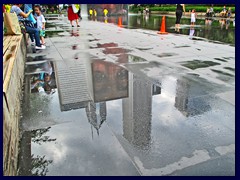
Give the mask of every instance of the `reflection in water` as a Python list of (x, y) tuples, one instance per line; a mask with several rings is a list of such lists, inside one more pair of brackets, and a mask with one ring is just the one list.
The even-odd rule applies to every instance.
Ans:
[(128, 96), (128, 71), (119, 66), (116, 65), (112, 63), (105, 62), (100, 60), (97, 60), (92, 63), (93, 80), (94, 98), (94, 102), (98, 102), (115, 99), (123, 98)]
[(56, 92), (54, 90), (56, 87), (55, 75), (53, 65), (53, 63), (43, 56), (38, 56), (34, 58), (28, 57), (27, 62), (26, 70), (25, 74), (30, 78), (30, 82), (29, 83), (31, 86), (31, 91), (32, 93), (37, 92), (49, 94)]
[(108, 24), (106, 23), (108, 23), (108, 18), (106, 16), (104, 19), (104, 23)]
[(123, 136), (131, 143), (141, 149), (149, 148), (151, 140), (151, 129), (152, 109), (152, 95), (159, 94), (161, 93), (160, 87), (158, 87), (149, 82), (144, 81), (139, 77), (131, 73), (129, 79), (129, 98), (122, 99), (123, 127)]
[(35, 155), (31, 153), (31, 147), (32, 143), (34, 143), (40, 145), (43, 143), (47, 143), (49, 142), (56, 141), (56, 138), (52, 139), (48, 136), (44, 135), (50, 130), (51, 127), (47, 127), (49, 128), (35, 130), (31, 131), (27, 131), (23, 133), (22, 138), (20, 143), (19, 164), (19, 175), (22, 176), (44, 176), (47, 174), (48, 170), (48, 165), (52, 164), (54, 162), (51, 160), (49, 160), (44, 156)]
[[(204, 19), (198, 18), (196, 24), (196, 25), (200, 26), (195, 29), (195, 34), (196, 36), (206, 38), (210, 40), (218, 41), (231, 44), (235, 44), (235, 21), (233, 20), (229, 20), (227, 25), (226, 28), (224, 28), (226, 24), (225, 20), (220, 20), (220, 24), (219, 26), (219, 21), (218, 19), (210, 18)], [(123, 22), (123, 26), (129, 28), (135, 29), (136, 28), (150, 29), (151, 30), (159, 31), (160, 24), (161, 22), (162, 16), (156, 15), (132, 15), (128, 16), (122, 16)], [(174, 33), (174, 31), (175, 17), (166, 16), (166, 27), (168, 32), (173, 33)], [(189, 26), (187, 26), (180, 30), (182, 34), (188, 35), (189, 33)], [(181, 20), (181, 24), (184, 25), (190, 25), (190, 19), (182, 18)], [(109, 22), (110, 23), (118, 24), (117, 23), (118, 17), (110, 17)], [(98, 20), (103, 22), (105, 20), (101, 17), (98, 17)], [(227, 33), (225, 33), (225, 32), (227, 28)]]
[[(89, 102), (87, 107), (86, 108), (86, 112), (89, 123), (97, 130), (97, 134), (99, 135), (99, 130), (104, 121), (106, 121), (107, 111), (106, 106), (106, 102), (95, 103), (93, 102)], [(100, 113), (97, 113), (98, 112)]]
[(195, 31), (194, 27), (191, 27), (189, 31), (189, 35), (191, 39), (194, 35)]
[(192, 82), (189, 81), (189, 79), (183, 78), (177, 80), (176, 92), (175, 101), (175, 106), (185, 117), (199, 115), (207, 111), (211, 110), (211, 107), (207, 101), (208, 100), (201, 97), (196, 97), (196, 94), (201, 94), (202, 92), (200, 85), (196, 83)]
[(70, 35), (75, 37), (79, 36), (79, 29), (75, 29), (77, 30), (72, 30), (70, 31)]
[[(161, 93), (161, 87), (157, 86), (149, 80), (143, 75), (139, 76), (138, 73), (133, 73), (113, 63), (107, 62), (100, 60), (86, 61), (86, 63), (90, 63), (84, 67), (89, 69), (89, 74), (81, 76), (77, 73), (78, 83), (74, 88), (75, 91), (84, 92), (87, 94), (81, 93), (82, 97), (86, 95), (87, 99), (77, 99), (74, 93), (69, 93), (67, 97), (76, 101), (73, 102), (80, 104), (79, 106), (69, 103), (66, 109), (61, 108), (62, 111), (68, 111), (72, 109), (85, 109), (87, 120), (91, 126), (91, 130), (92, 138), (94, 138), (93, 132), (96, 131), (97, 135), (101, 134), (100, 129), (109, 116), (110, 118), (113, 112), (108, 112), (107, 105), (108, 101), (119, 99), (122, 103), (119, 108), (117, 104), (118, 112), (121, 111), (119, 115), (121, 116), (122, 120), (121, 132), (123, 136), (131, 145), (139, 150), (148, 150), (151, 148), (153, 127), (152, 126), (152, 114), (156, 115), (156, 111), (152, 113), (154, 101), (162, 102), (161, 99), (166, 97), (160, 95)], [(45, 143), (57, 141), (57, 140), (46, 135), (50, 128), (24, 132), (21, 142), (21, 151), (19, 157), (19, 175), (46, 175), (48, 171), (49, 165), (54, 161), (44, 156), (38, 156), (41, 154), (32, 154), (31, 150), (31, 146), (42, 145)], [(186, 78), (178, 78), (176, 85), (175, 82), (171, 84), (171, 88), (176, 86), (176, 92), (174, 105), (178, 111), (182, 112), (185, 117), (198, 115), (210, 110), (211, 108), (207, 101), (203, 98), (201, 98), (202, 92), (199, 83), (195, 83)], [(59, 97), (63, 97), (62, 82), (60, 78), (62, 77), (61, 71), (56, 71), (56, 77), (58, 81), (58, 87)], [(48, 101), (34, 97), (37, 98), (29, 103), (37, 103), (45, 101), (46, 105), (42, 108), (47, 108)], [(72, 73), (69, 79), (68, 76), (65, 72), (63, 73), (66, 77), (68, 83), (73, 78), (75, 78)], [(43, 109), (43, 112), (52, 113), (51, 111)], [(148, 65), (143, 63), (142, 68), (146, 67)], [(64, 101), (59, 100), (61, 107)], [(81, 86), (82, 82), (81, 81), (85, 82), (84, 86)], [(116, 119), (109, 119), (110, 121), (114, 121)], [(73, 61), (75, 66), (78, 67), (75, 63), (74, 59)], [(160, 113), (159, 117), (164, 118)], [(139, 65), (138, 69), (142, 69)], [(109, 110), (115, 109), (111, 107)], [(82, 72), (85, 72), (82, 67)], [(154, 98), (154, 95), (159, 95)], [(69, 90), (64, 92), (69, 92), (71, 88)], [(33, 111), (35, 107), (30, 110)], [(49, 116), (41, 116), (45, 117)]]

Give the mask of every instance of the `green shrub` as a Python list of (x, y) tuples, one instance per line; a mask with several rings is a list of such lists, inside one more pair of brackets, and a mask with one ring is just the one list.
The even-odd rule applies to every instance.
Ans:
[[(165, 5), (163, 6), (157, 6), (151, 7), (149, 6), (150, 11), (174, 11), (176, 10), (176, 6), (174, 5)], [(195, 6), (191, 6), (193, 5), (189, 6), (187, 4), (185, 8), (186, 12), (192, 11), (190, 10), (195, 9), (197, 13), (198, 12), (206, 12), (209, 7), (207, 6), (201, 6), (203, 5)], [(129, 9), (130, 12), (137, 13), (139, 10), (144, 11), (142, 10), (146, 8), (142, 6), (141, 7), (133, 6), (132, 6), (129, 8)], [(214, 12), (217, 13), (221, 12), (223, 8), (224, 7), (214, 7)], [(235, 13), (235, 7), (231, 7), (233, 13)], [(228, 6), (227, 9), (229, 8)]]

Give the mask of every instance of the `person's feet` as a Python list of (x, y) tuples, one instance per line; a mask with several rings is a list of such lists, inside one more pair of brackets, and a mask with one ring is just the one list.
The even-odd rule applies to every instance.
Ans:
[(74, 25), (71, 26), (74, 27)]
[(34, 47), (37, 49), (35, 50), (41, 50), (46, 49), (46, 46), (42, 45), (40, 47), (38, 46)]
[(77, 25), (77, 27), (80, 27), (80, 25)]

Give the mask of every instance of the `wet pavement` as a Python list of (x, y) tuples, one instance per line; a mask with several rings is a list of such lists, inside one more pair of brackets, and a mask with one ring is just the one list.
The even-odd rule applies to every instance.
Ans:
[(227, 44), (222, 44), (205, 41), (194, 40), (184, 35), (157, 35), (156, 31), (120, 28), (113, 24), (82, 20), (80, 28), (71, 28), (66, 18), (48, 20), (47, 33), (52, 32), (46, 39), (48, 49), (34, 53), (28, 53), (26, 68), (23, 111), (21, 122), (22, 136), (19, 158), (19, 175), (141, 175), (235, 175), (235, 48)]
[[(226, 43), (230, 44), (235, 45), (235, 31), (234, 18), (230, 19), (215, 17), (208, 19), (207, 21), (205, 17), (199, 17), (197, 18), (195, 27), (193, 28), (190, 27), (190, 16), (182, 16), (181, 23), (180, 34), (193, 35), (199, 39), (201, 38), (205, 38), (211, 41)], [(131, 29), (146, 29), (158, 31), (160, 28), (162, 17), (162, 15), (139, 15), (133, 14), (128, 16), (122, 16), (122, 21), (123, 27)], [(166, 15), (166, 31), (174, 34), (174, 29), (176, 17), (174, 16)], [(107, 19), (108, 23), (118, 24), (118, 16), (114, 16)], [(105, 20), (104, 17), (99, 17), (96, 19), (91, 19), (93, 20), (102, 22), (106, 22), (106, 18)]]

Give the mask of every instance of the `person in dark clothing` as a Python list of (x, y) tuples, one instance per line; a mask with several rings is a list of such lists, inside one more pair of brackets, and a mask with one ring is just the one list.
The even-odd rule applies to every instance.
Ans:
[(175, 31), (179, 32), (180, 30), (180, 22), (183, 12), (185, 13), (185, 5), (183, 4), (177, 4), (176, 11), (176, 20), (175, 27)]
[(81, 6), (79, 5), (78, 15), (80, 20), (82, 20), (81, 11)]

